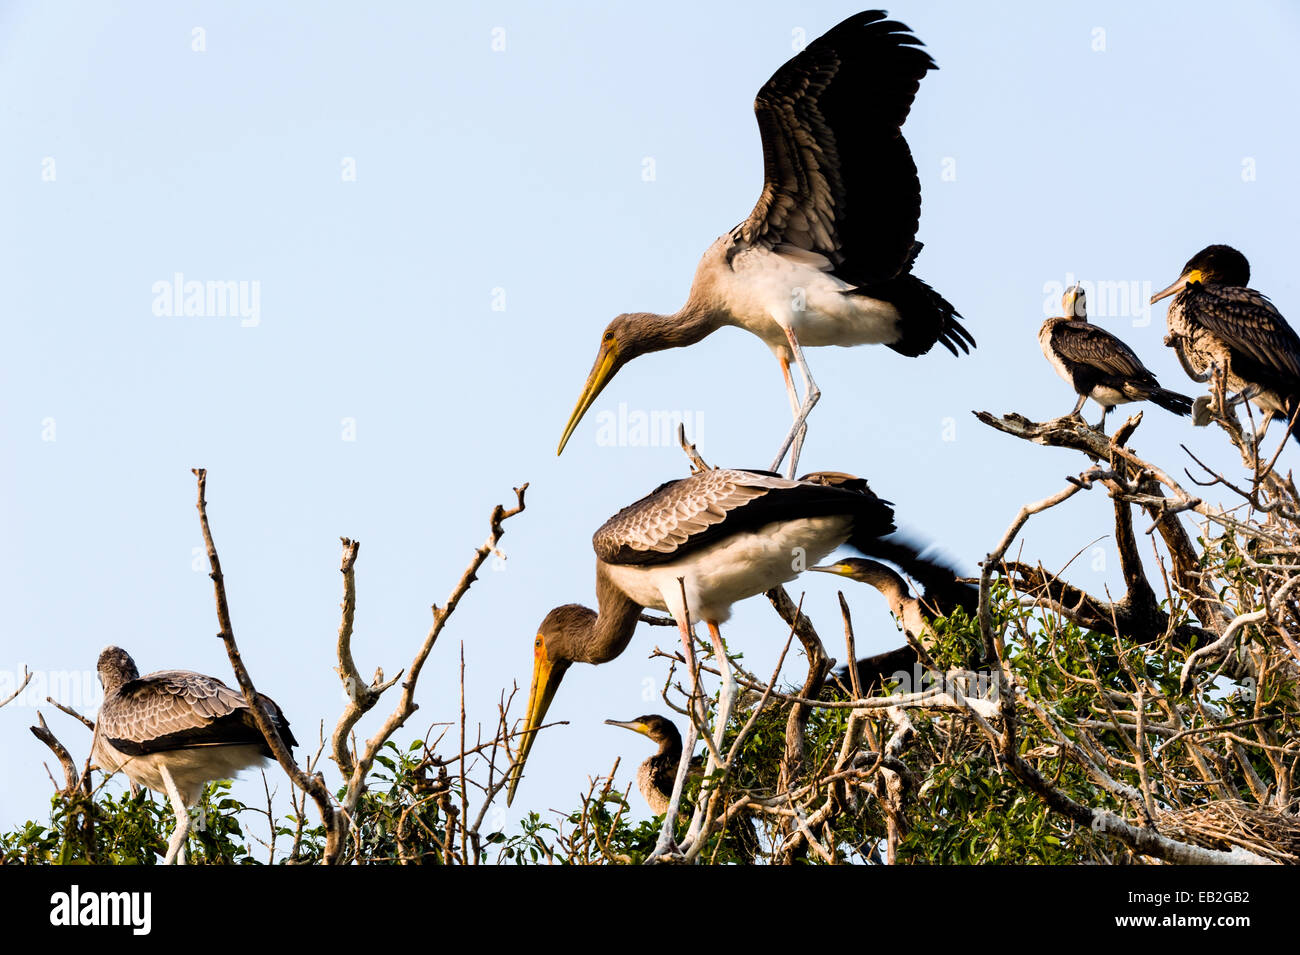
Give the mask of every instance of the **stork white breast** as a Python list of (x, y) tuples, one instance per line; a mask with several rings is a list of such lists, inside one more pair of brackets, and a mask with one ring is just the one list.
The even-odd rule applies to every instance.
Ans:
[(755, 531), (733, 535), (680, 559), (654, 566), (610, 565), (607, 570), (614, 584), (643, 606), (671, 613), (680, 622), (684, 617), (679, 579), (683, 578), (691, 622), (706, 620), (722, 622), (730, 618), (732, 604), (794, 579), (803, 570), (818, 563), (848, 539), (852, 525), (848, 516), (828, 516), (771, 523)]

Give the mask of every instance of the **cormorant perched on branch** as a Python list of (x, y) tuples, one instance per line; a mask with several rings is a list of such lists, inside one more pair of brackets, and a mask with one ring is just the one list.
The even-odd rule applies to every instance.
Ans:
[[(643, 735), (659, 745), (658, 751), (639, 766), (637, 775), (638, 787), (654, 814), (661, 815), (667, 811), (673, 786), (683, 752), (682, 738), (674, 723), (662, 715), (647, 714), (630, 721), (605, 720), (606, 724), (621, 727)], [(736, 837), (734, 842), (742, 861), (752, 865), (758, 844), (749, 812), (744, 812), (733, 818), (727, 830)], [(691, 759), (688, 778), (699, 780), (703, 774), (704, 760), (700, 755)], [(686, 815), (684, 808), (680, 814)]]
[[(933, 665), (932, 656), (935, 642), (932, 621), (937, 617), (948, 617), (959, 608), (973, 617), (978, 609), (978, 588), (959, 580), (956, 571), (937, 561), (921, 558), (909, 562), (908, 573), (924, 589), (921, 597), (912, 596), (903, 578), (892, 569), (874, 560), (849, 558), (831, 564), (809, 569), (846, 577), (874, 587), (886, 598), (892, 612), (903, 627), (909, 646), (857, 660), (858, 680), (863, 693), (868, 694), (897, 672), (911, 672), (917, 663)], [(836, 673), (843, 683), (849, 684), (847, 666)]]
[[(630, 721), (605, 720), (606, 724), (621, 727), (645, 736), (658, 745), (658, 751), (639, 765), (637, 777), (638, 787), (654, 814), (660, 815), (667, 811), (669, 799), (683, 750), (681, 736), (675, 725), (665, 717), (655, 714), (647, 714)], [(703, 766), (703, 758), (696, 756), (691, 759), (691, 775), (698, 779)]]
[(1192, 402), (1189, 397), (1161, 388), (1156, 378), (1126, 344), (1109, 332), (1087, 321), (1085, 296), (1082, 287), (1075, 285), (1066, 290), (1062, 300), (1064, 316), (1047, 319), (1040, 328), (1038, 336), (1042, 351), (1061, 377), (1072, 385), (1079, 398), (1071, 414), (1080, 416), (1087, 398), (1092, 397), (1104, 410), (1097, 427), (1102, 430), (1106, 415), (1116, 404), (1149, 400), (1176, 414), (1185, 416), (1191, 412)]
[[(1174, 348), (1187, 373), (1196, 381), (1208, 381), (1215, 366), (1226, 376), (1226, 387), (1239, 393), (1232, 403), (1249, 399), (1262, 409), (1265, 416), (1259, 432), (1261, 438), (1275, 415), (1291, 421), (1300, 407), (1300, 338), (1265, 295), (1248, 287), (1251, 267), (1243, 254), (1228, 245), (1210, 245), (1196, 254), (1185, 266), (1175, 282), (1151, 298), (1152, 303), (1174, 294), (1167, 313), (1167, 344)], [(1300, 427), (1293, 427), (1291, 436), (1300, 442)]]

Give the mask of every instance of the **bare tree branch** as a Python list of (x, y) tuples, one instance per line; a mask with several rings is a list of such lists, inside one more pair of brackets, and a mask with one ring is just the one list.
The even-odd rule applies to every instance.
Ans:
[(205, 497), (206, 483), (206, 469), (193, 469), (198, 485), (197, 509), (211, 570), (210, 576), (214, 585), (216, 607), (220, 630), (218, 636), (222, 639), (241, 690), (257, 725), (277, 761), (295, 785), (311, 795), (316, 804), (327, 833), (326, 864), (335, 862), (341, 849), (341, 827), (328, 790), (320, 773), (308, 776), (298, 767), (256, 690), (244, 664), (234, 637), (220, 563), (208, 522)]

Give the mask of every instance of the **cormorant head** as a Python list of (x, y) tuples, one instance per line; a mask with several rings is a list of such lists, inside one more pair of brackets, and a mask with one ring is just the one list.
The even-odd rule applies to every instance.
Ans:
[(1186, 263), (1176, 281), (1168, 287), (1152, 296), (1151, 303), (1179, 292), (1193, 283), (1243, 287), (1248, 286), (1250, 274), (1249, 263), (1244, 255), (1230, 246), (1215, 244), (1207, 247), (1199, 252)]
[(893, 570), (875, 560), (856, 558), (846, 558), (830, 564), (808, 568), (809, 570), (833, 574), (851, 579), (874, 587), (884, 595), (891, 605), (891, 610), (901, 617), (902, 611), (901, 601), (910, 595), (908, 589), (902, 578)]
[(1080, 321), (1087, 321), (1086, 298), (1082, 285), (1076, 284), (1067, 289), (1062, 298), (1062, 314), (1065, 318)]
[(871, 574), (874, 569), (881, 566), (877, 562), (858, 558), (846, 558), (827, 565), (816, 566), (808, 568), (808, 570), (834, 574), (866, 582), (865, 578)]
[(629, 721), (621, 721), (606, 719), (604, 723), (631, 730), (646, 736), (656, 743), (673, 742), (680, 748), (681, 742), (680, 733), (672, 722), (663, 716), (655, 714), (646, 714)]

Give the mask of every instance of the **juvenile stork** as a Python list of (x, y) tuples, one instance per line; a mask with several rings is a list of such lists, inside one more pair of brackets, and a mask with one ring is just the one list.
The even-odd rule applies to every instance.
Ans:
[[(955, 355), (975, 344), (952, 305), (910, 271), (922, 245), (915, 241), (921, 202), (916, 166), (900, 131), (924, 75), (937, 66), (908, 28), (877, 10), (853, 15), (813, 42), (778, 70), (759, 91), (754, 105), (762, 141), (765, 179), (760, 198), (748, 218), (712, 243), (699, 262), (686, 304), (675, 314), (631, 313), (618, 316), (606, 327), (595, 361), (559, 443), (560, 453), (588, 408), (621, 367), (642, 353), (692, 345), (723, 326), (736, 326), (757, 335), (771, 348), (780, 366), (795, 420), (771, 468), (776, 472), (793, 444), (787, 476), (795, 475), (806, 417), (821, 395), (803, 355), (802, 346), (884, 344), (907, 357), (926, 354), (938, 341)], [(801, 404), (790, 372), (793, 361), (804, 380), (805, 396)]]
[[(212, 677), (189, 671), (160, 671), (141, 676), (131, 656), (121, 648), (109, 645), (99, 656), (97, 670), (105, 695), (96, 723), (92, 747), (95, 760), (106, 773), (121, 771), (131, 780), (167, 796), (178, 820), (163, 863), (185, 862), (184, 843), (190, 826), (189, 807), (197, 803), (207, 781), (231, 778), (242, 770), (259, 766), (272, 755), (242, 694)], [(259, 694), (283, 741), (290, 747), (298, 745), (281, 710), (269, 697)]]
[[(1151, 303), (1173, 295), (1167, 314), (1168, 334), (1164, 342), (1175, 350), (1188, 375), (1198, 382), (1210, 381), (1216, 366), (1225, 377), (1226, 388), (1239, 393), (1228, 405), (1251, 399), (1265, 413), (1259, 432), (1260, 440), (1275, 415), (1291, 421), (1300, 409), (1300, 338), (1267, 297), (1248, 286), (1251, 271), (1246, 256), (1228, 245), (1210, 245), (1196, 254), (1183, 268), (1176, 282), (1151, 297)], [(1300, 442), (1300, 426), (1292, 426), (1291, 436)], [(1204, 400), (1197, 399), (1198, 413)]]
[[(896, 562), (907, 571), (918, 557), (912, 545), (885, 537), (894, 531), (892, 508), (871, 491), (865, 480), (836, 472), (818, 472), (794, 481), (764, 470), (708, 469), (666, 484), (610, 518), (594, 535), (598, 611), (573, 603), (554, 608), (543, 620), (534, 639), (534, 664), (524, 734), (512, 769), (507, 804), (512, 800), (537, 732), (563, 678), (573, 663), (601, 664), (616, 658), (627, 648), (644, 607), (669, 612), (678, 623), (688, 668), (695, 676), (691, 626), (702, 619), (707, 625), (723, 682), (714, 739), (719, 748), (735, 690), (718, 625), (730, 618), (732, 604), (791, 580), (843, 544)], [(671, 844), (673, 816), (666, 815), (661, 847)], [(678, 800), (686, 773), (680, 766), (672, 799)], [(694, 746), (694, 723), (687, 736)]]
[(1074, 388), (1079, 397), (1071, 415), (1080, 416), (1085, 403), (1089, 397), (1102, 406), (1103, 412), (1096, 429), (1103, 430), (1106, 415), (1116, 404), (1148, 400), (1173, 413), (1184, 416), (1190, 413), (1193, 402), (1188, 396), (1161, 388), (1156, 378), (1126, 344), (1106, 330), (1088, 322), (1085, 295), (1082, 287), (1075, 285), (1067, 289), (1062, 300), (1064, 316), (1047, 319), (1040, 328), (1038, 339), (1043, 353), (1061, 377)]

